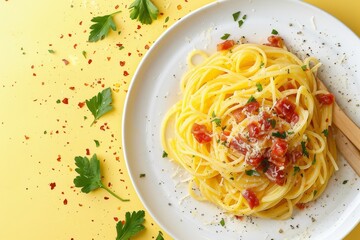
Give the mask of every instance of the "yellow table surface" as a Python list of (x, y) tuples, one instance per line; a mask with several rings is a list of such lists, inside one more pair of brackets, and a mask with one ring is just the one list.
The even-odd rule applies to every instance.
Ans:
[[(0, 26), (1, 32), (0, 43), (0, 146), (2, 154), (0, 181), (0, 239), (12, 240), (25, 239), (116, 239), (116, 218), (123, 221), (125, 212), (144, 209), (133, 187), (126, 169), (122, 151), (121, 132), (122, 113), (127, 90), (133, 74), (147, 50), (162, 33), (181, 17), (198, 8), (213, 1), (209, 0), (154, 0), (161, 13), (158, 20), (151, 25), (141, 25), (129, 18), (128, 5), (133, 1), (117, 0), (65, 0), (59, 1), (37, 0), (0, 0)], [(111, 183), (111, 188), (122, 197), (131, 199), (132, 201), (123, 203), (112, 197), (104, 189), (87, 194), (81, 193), (80, 189), (72, 187), (75, 174), (74, 156), (85, 156), (87, 149), (92, 154), (97, 153), (101, 161), (105, 184)], [(307, 0), (311, 3), (331, 13), (360, 35), (360, 26), (358, 18), (360, 1), (350, 0), (335, 1), (323, 0)], [(92, 116), (86, 107), (80, 108), (77, 104), (92, 97), (105, 87), (112, 87), (115, 110), (104, 116), (94, 126), (90, 127)], [(90, 19), (95, 16), (108, 14), (118, 10), (123, 11), (114, 17), (118, 30), (102, 41), (95, 43), (88, 43)], [(132, 239), (155, 239), (160, 229), (157, 223), (146, 213), (146, 230)], [(347, 236), (346, 240), (355, 240), (360, 238), (360, 225)], [(56, 103), (68, 97), (68, 104)], [(50, 183), (56, 183), (55, 189), (51, 190)], [(68, 60), (71, 64), (65, 65), (62, 59)], [(100, 146), (96, 147), (94, 140), (99, 140)], [(87, 52), (87, 59), (82, 55), (83, 50)], [(165, 240), (171, 238), (164, 233)], [(120, 61), (124, 61), (125, 65), (121, 67)], [(121, 51), (118, 44), (125, 47)], [(56, 53), (48, 53), (52, 49)], [(167, 16), (170, 20), (165, 23)]]

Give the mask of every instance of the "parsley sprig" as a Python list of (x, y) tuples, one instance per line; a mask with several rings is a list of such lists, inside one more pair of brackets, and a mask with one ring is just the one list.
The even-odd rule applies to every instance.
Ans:
[(95, 96), (88, 100), (86, 100), (86, 104), (88, 108), (91, 112), (94, 117), (94, 119), (91, 125), (92, 126), (96, 121), (97, 120), (106, 113), (113, 109), (111, 105), (112, 101), (111, 88), (107, 88), (100, 92)]
[(145, 213), (143, 210), (139, 210), (141, 211), (135, 212), (135, 211), (131, 213), (130, 212), (126, 212), (125, 217), (125, 222), (123, 225), (122, 221), (119, 221), (116, 226), (117, 234), (116, 240), (127, 240), (141, 231), (145, 229), (143, 222), (145, 221), (144, 216), (145, 218)]
[(98, 16), (91, 19), (91, 21), (95, 23), (94, 24), (90, 26), (91, 31), (88, 40), (90, 42), (96, 42), (105, 38), (108, 34), (111, 28), (114, 31), (116, 31), (116, 26), (113, 20), (113, 16), (122, 11), (118, 11), (111, 14), (102, 16)]
[(130, 12), (130, 18), (134, 20), (134, 19), (138, 19), (142, 24), (151, 24), (153, 20), (156, 20), (158, 16), (159, 12), (158, 8), (149, 0), (136, 0), (129, 6)]
[(75, 163), (77, 167), (75, 171), (79, 174), (74, 180), (75, 187), (81, 188), (81, 192), (88, 193), (97, 189), (101, 188), (105, 190), (118, 199), (122, 201), (129, 201), (128, 199), (124, 199), (118, 196), (102, 183), (101, 178), (100, 166), (100, 162), (95, 153), (90, 160), (86, 157), (79, 156), (75, 157)]

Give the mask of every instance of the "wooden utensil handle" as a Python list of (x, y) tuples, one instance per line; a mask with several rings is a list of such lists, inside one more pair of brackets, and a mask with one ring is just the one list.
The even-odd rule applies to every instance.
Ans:
[(340, 130), (336, 130), (336, 142), (338, 150), (339, 150), (350, 165), (357, 174), (359, 177), (360, 175), (360, 153), (359, 151), (349, 140)]

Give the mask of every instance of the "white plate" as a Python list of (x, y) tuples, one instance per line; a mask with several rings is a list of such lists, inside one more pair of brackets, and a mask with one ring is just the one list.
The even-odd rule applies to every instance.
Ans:
[[(321, 69), (321, 76), (336, 96), (337, 100), (349, 115), (359, 124), (360, 120), (359, 110), (360, 74), (358, 70), (360, 65), (360, 42), (357, 36), (335, 18), (316, 8), (300, 1), (282, 0), (230, 0), (211, 3), (183, 18), (161, 36), (143, 59), (133, 79), (126, 99), (123, 126), (123, 140), (125, 156), (128, 169), (137, 192), (143, 203), (155, 220), (175, 239), (301, 239), (341, 239), (360, 221), (360, 183), (356, 175), (342, 158), (339, 163), (340, 169), (332, 178), (326, 191), (321, 198), (304, 210), (295, 212), (293, 218), (285, 221), (251, 218), (245, 218), (241, 221), (231, 218), (211, 204), (197, 201), (187, 196), (187, 184), (180, 181), (187, 179), (187, 174), (178, 169), (177, 165), (162, 157), (162, 147), (160, 141), (160, 125), (165, 112), (180, 98), (179, 81), (187, 68), (186, 61), (187, 54), (194, 49), (203, 49), (212, 54), (216, 49), (216, 45), (224, 33), (231, 33), (231, 39), (237, 39), (244, 35), (250, 42), (265, 43), (273, 28), (277, 30), (291, 49), (299, 55), (311, 54), (319, 58), (324, 65)], [(242, 17), (245, 13), (248, 17), (240, 29), (231, 14), (240, 10)], [(219, 223), (224, 217), (226, 224), (223, 228)], [(140, 173), (145, 173), (147, 177), (139, 178)], [(344, 179), (349, 181), (343, 184)]]

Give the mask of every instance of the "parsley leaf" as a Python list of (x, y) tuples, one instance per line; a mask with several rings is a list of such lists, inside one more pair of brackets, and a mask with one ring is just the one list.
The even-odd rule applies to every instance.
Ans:
[(163, 235), (163, 234), (160, 230), (156, 239), (157, 240), (164, 240)]
[(301, 143), (303, 156), (304, 155), (307, 157), (309, 157), (309, 154), (306, 148), (306, 142), (302, 141)]
[(229, 33), (225, 33), (221, 38), (223, 40), (225, 40), (229, 38), (230, 34)]
[(253, 169), (249, 170), (245, 170), (246, 175), (251, 176), (260, 176), (260, 174), (255, 170), (251, 170)]
[(52, 54), (56, 53), (55, 52), (54, 50), (50, 49), (47, 51)]
[(95, 153), (90, 160), (86, 157), (79, 156), (75, 157), (75, 163), (77, 167), (75, 170), (79, 175), (73, 180), (75, 187), (81, 188), (81, 192), (88, 193), (97, 189), (102, 188), (118, 199), (122, 201), (130, 201), (127, 199), (123, 199), (118, 196), (114, 193), (102, 183), (101, 179), (100, 166), (100, 162), (97, 157)]
[(110, 30), (111, 29), (116, 32), (116, 26), (113, 20), (113, 15), (114, 15), (120, 12), (120, 11), (113, 13), (109, 15), (99, 16), (92, 18), (91, 21), (95, 23), (94, 24), (90, 26), (91, 31), (88, 40), (90, 42), (96, 42), (100, 40), (104, 39)]
[(213, 120), (212, 118), (211, 122), (215, 122), (216, 126), (219, 127), (221, 126), (221, 119), (217, 117), (216, 116), (214, 111), (212, 114)]
[(257, 102), (255, 98), (252, 96), (251, 95), (247, 102), (247, 104), (251, 103), (252, 102)]
[(95, 122), (97, 120), (106, 113), (113, 109), (111, 105), (112, 101), (111, 88), (108, 88), (98, 93), (97, 96), (92, 97), (90, 100), (86, 100), (86, 104), (88, 108), (94, 116), (94, 120), (91, 125), (93, 125)]
[(237, 21), (241, 13), (239, 10), (238, 12), (236, 12), (232, 14), (234, 21)]
[(276, 120), (274, 119), (269, 118), (268, 117), (267, 122), (269, 122), (272, 128), (274, 129), (276, 125)]
[(129, 6), (130, 12), (130, 18), (134, 20), (135, 18), (143, 24), (151, 24), (153, 20), (156, 20), (158, 16), (159, 12), (158, 8), (149, 0), (136, 0)]
[(163, 151), (162, 158), (164, 158), (168, 157), (168, 153), (165, 151)]
[(328, 129), (325, 129), (321, 132), (326, 136), (324, 137), (328, 137), (328, 132), (329, 134)]
[(262, 84), (258, 83), (256, 83), (257, 90), (260, 92), (263, 90)]
[(294, 171), (293, 175), (297, 175), (295, 174), (297, 173), (301, 170), (300, 169), (298, 166), (294, 166)]
[(225, 226), (225, 222), (223, 218), (222, 218), (220, 222), (220, 225), (224, 227)]
[(304, 65), (300, 67), (303, 69), (301, 70), (306, 71), (307, 70), (307, 66), (305, 65)]
[(97, 148), (98, 146), (99, 148), (100, 144), (98, 140), (94, 140), (94, 141), (96, 145)]
[(137, 212), (133, 211), (132, 213), (128, 212), (126, 212), (125, 217), (125, 222), (123, 225), (122, 221), (119, 221), (116, 226), (117, 234), (116, 240), (127, 240), (141, 231), (145, 229), (144, 225), (143, 225), (145, 213), (143, 210), (141, 210)]
[(243, 25), (244, 21), (243, 20), (239, 20), (241, 21), (238, 21), (238, 26), (239, 28)]
[(271, 34), (276, 35), (278, 35), (278, 31), (275, 29), (273, 29), (271, 33)]
[(281, 132), (283, 133), (279, 132), (273, 132), (272, 135), (273, 136), (278, 138), (285, 139), (286, 137), (286, 132)]

